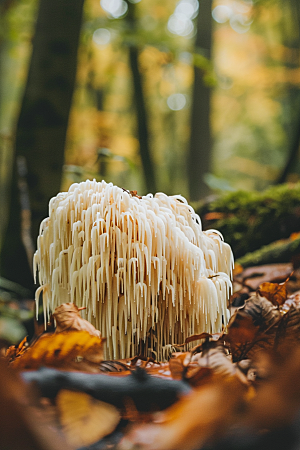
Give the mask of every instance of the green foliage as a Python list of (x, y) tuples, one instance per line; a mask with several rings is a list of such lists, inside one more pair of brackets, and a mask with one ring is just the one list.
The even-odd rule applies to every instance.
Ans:
[(235, 257), (238, 258), (261, 247), (277, 240), (289, 237), (291, 233), (300, 231), (300, 182), (294, 185), (286, 184), (270, 188), (262, 193), (256, 192), (238, 191), (224, 195), (209, 204), (199, 208), (198, 213), (202, 219), (204, 228), (216, 228), (222, 233), (225, 239), (232, 247)]
[(0, 277), (0, 340), (4, 340), (11, 344), (15, 344), (25, 337), (27, 333), (25, 325), (28, 321), (32, 321), (34, 314), (32, 306), (33, 306), (33, 301), (22, 300), (30, 297), (30, 292), (21, 286), (2, 277)]
[(212, 87), (216, 86), (217, 82), (216, 76), (215, 75), (212, 61), (207, 58), (202, 54), (201, 53), (201, 49), (197, 49), (196, 48), (197, 52), (193, 53), (193, 65), (198, 68), (202, 70), (203, 74), (203, 78), (206, 85)]

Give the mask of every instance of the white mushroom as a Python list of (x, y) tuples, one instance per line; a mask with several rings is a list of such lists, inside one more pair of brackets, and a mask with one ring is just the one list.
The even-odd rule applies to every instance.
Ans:
[(231, 286), (230, 276), (233, 264), (233, 258), (230, 246), (224, 242), (220, 233), (214, 230), (202, 231), (200, 218), (182, 196), (168, 196), (162, 193), (138, 197), (110, 183), (94, 181), (72, 184), (68, 192), (58, 194), (49, 202), (49, 217), (42, 222), (38, 239), (38, 247), (34, 257), (35, 272), (38, 271), (40, 287), (36, 290), (36, 302), (43, 294), (43, 306), (47, 314), (63, 303), (73, 302), (79, 307), (87, 306), (87, 319), (107, 338), (107, 358), (126, 358), (137, 354), (142, 340), (145, 348), (152, 349), (162, 359), (162, 348), (166, 345), (183, 342), (187, 336), (204, 332), (218, 333), (227, 321), (227, 301)]

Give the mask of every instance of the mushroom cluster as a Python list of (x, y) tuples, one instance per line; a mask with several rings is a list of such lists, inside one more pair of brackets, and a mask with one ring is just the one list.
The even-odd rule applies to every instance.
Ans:
[(214, 230), (202, 231), (200, 218), (182, 196), (168, 196), (162, 193), (140, 197), (110, 183), (89, 181), (71, 185), (68, 192), (60, 193), (49, 201), (49, 216), (41, 222), (34, 262), (34, 273), (38, 272), (40, 286), (36, 292), (36, 303), (42, 294), (45, 317), (63, 303), (73, 302), (78, 307), (86, 307), (87, 318), (107, 339), (107, 358), (127, 358), (138, 353), (142, 345), (161, 359), (164, 346), (175, 343), (182, 343), (188, 335), (204, 332), (219, 332), (227, 321), (227, 301), (231, 287), (230, 277), (233, 264), (233, 258), (230, 246), (224, 242), (220, 233)]

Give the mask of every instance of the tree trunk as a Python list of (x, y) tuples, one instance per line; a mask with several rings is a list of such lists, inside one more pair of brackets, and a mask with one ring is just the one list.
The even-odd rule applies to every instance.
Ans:
[[(300, 90), (295, 85), (292, 90), (291, 85), (289, 88), (289, 101), (294, 107), (291, 109), (297, 111), (296, 117), (294, 121), (294, 126), (290, 134), (289, 144), (290, 150), (285, 164), (276, 182), (280, 184), (286, 182), (289, 174), (293, 171), (299, 159), (300, 139)], [(289, 6), (291, 14), (294, 19), (295, 26), (298, 29), (294, 31), (292, 41), (283, 43), (291, 49), (298, 50), (300, 43), (300, 5), (298, 0), (289, 0)], [(289, 61), (289, 67), (292, 68), (297, 69), (299, 65), (298, 58), (292, 56), (292, 60)], [(295, 51), (291, 55), (296, 55), (299, 53)], [(290, 21), (287, 21), (290, 27)]]
[[(138, 58), (139, 52), (137, 47), (134, 44), (129, 47), (129, 61), (133, 80), (134, 96), (134, 101), (136, 109), (137, 125), (137, 130), (140, 148), (140, 153), (147, 192), (156, 193), (156, 186), (153, 163), (150, 149), (149, 140), (148, 120), (144, 94), (143, 90), (141, 73), (140, 72), (138, 62)], [(126, 19), (130, 26), (131, 30), (136, 29), (135, 5), (127, 1), (128, 5), (128, 14)]]
[[(204, 83), (203, 76), (203, 71), (195, 65), (194, 70), (194, 82), (192, 106), (191, 117), (191, 133), (188, 160), (188, 172), (189, 192), (190, 200), (197, 200), (209, 194), (209, 189), (204, 180), (204, 175), (210, 171), (211, 163), (211, 138), (210, 115), (210, 106), (211, 88)], [(199, 7), (199, 12), (197, 21), (196, 50), (209, 59), (211, 55), (212, 33), (212, 18), (211, 14), (212, 8), (212, 0), (201, 0)]]
[(77, 61), (77, 53), (82, 17), (83, 4), (84, 0), (40, 0), (31, 60), (28, 76), (16, 131), (15, 156), (11, 193), (8, 225), (0, 257), (0, 275), (21, 284), (26, 287), (32, 288), (32, 277), (21, 237), (20, 206), (20, 194), (18, 189), (17, 158), (22, 157), (27, 167), (27, 174), (26, 179), (29, 191), (31, 214), (31, 235), (35, 246), (41, 220), (48, 215), (48, 201), (60, 190), (62, 169), (64, 158), (64, 150), (68, 120), (75, 80)]
[[(283, 169), (278, 178), (276, 183), (279, 184), (286, 182), (289, 174), (292, 171), (296, 164), (299, 157), (300, 139), (300, 114), (298, 113), (299, 118), (295, 123), (296, 126), (294, 130), (294, 135), (292, 140), (291, 138), (290, 152), (287, 158), (286, 164), (285, 165)], [(299, 99), (300, 97), (298, 93)], [(300, 109), (299, 107), (299, 111), (300, 113)]]
[(136, 108), (138, 135), (140, 147), (140, 152), (147, 191), (155, 194), (157, 189), (154, 176), (154, 172), (149, 143), (149, 138), (147, 114), (142, 86), (141, 77), (138, 66), (138, 51), (136, 47), (132, 46), (129, 51), (130, 65), (133, 78), (134, 90), (134, 100)]

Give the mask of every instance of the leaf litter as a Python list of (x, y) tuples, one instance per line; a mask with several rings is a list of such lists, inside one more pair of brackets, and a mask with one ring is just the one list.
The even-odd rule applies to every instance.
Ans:
[[(44, 333), (29, 344), (24, 340), (17, 346), (9, 347), (1, 364), (10, 367), (2, 372), (2, 380), (14, 394), (10, 396), (11, 408), (19, 408), (19, 403), (30, 404), (34, 429), (36, 415), (43, 418), (42, 434), (52, 431), (53, 441), (47, 443), (48, 448), (73, 448), (133, 450), (190, 450), (231, 448), (251, 450), (272, 441), (279, 432), (286, 437), (286, 450), (300, 443), (299, 436), (291, 432), (297, 424), (300, 406), (300, 294), (287, 295), (286, 281), (279, 283), (263, 282), (258, 288), (232, 316), (227, 328), (217, 336), (204, 333), (188, 337), (185, 342), (174, 344), (169, 361), (159, 362), (141, 355), (123, 360), (106, 361), (103, 352), (103, 339), (93, 326), (80, 317), (78, 308), (71, 304), (63, 305), (54, 315), (57, 327), (54, 333)], [(17, 389), (11, 388), (6, 370), (12, 371), (18, 385)], [(26, 429), (28, 422), (20, 420), (20, 427)], [(241, 445), (242, 436), (248, 447)], [(5, 396), (2, 389), (0, 401)], [(32, 407), (32, 395), (36, 399)], [(61, 445), (60, 439), (67, 443)], [(34, 448), (45, 448), (41, 445)]]

